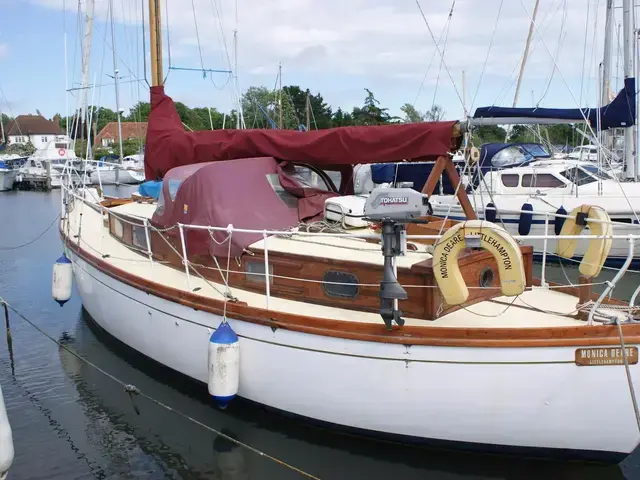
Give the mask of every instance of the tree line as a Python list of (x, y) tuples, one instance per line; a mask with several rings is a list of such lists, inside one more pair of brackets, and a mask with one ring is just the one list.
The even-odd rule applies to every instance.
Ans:
[[(311, 130), (337, 127), (377, 125), (439, 121), (444, 118), (445, 112), (438, 104), (425, 111), (420, 111), (413, 104), (405, 103), (400, 109), (402, 116), (391, 115), (388, 108), (383, 107), (370, 89), (365, 88), (362, 105), (349, 110), (339, 107), (334, 110), (324, 99), (322, 95), (296, 85), (290, 85), (276, 91), (263, 86), (253, 86), (248, 88), (241, 98), (244, 123), (245, 128), (279, 128), (297, 130)], [(576, 134), (574, 126), (565, 124), (534, 128), (518, 124), (507, 130), (498, 126), (482, 126), (474, 129), (473, 138), (474, 144), (501, 142), (529, 142), (574, 145), (581, 140)], [(185, 128), (195, 131), (236, 127), (238, 113), (233, 109), (228, 115), (212, 107), (201, 107), (191, 108), (180, 102), (175, 102), (175, 108)], [(90, 106), (91, 132), (80, 128), (78, 113), (68, 118), (57, 113), (53, 118), (65, 132), (69, 121), (69, 130), (76, 141), (76, 154), (84, 158), (86, 147), (85, 139), (90, 135), (93, 139), (108, 123), (117, 121), (117, 115), (114, 110), (101, 106)], [(147, 122), (150, 114), (150, 103), (141, 101), (134, 105), (126, 115), (120, 116), (123, 122)], [(124, 155), (136, 154), (142, 148), (144, 139), (124, 140)], [(117, 144), (105, 149), (95, 144), (94, 156), (98, 158), (118, 150)], [(3, 114), (4, 123), (10, 119)]]

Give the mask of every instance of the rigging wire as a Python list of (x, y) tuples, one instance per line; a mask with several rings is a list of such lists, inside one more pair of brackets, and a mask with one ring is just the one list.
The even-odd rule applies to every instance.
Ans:
[(125, 392), (138, 395), (163, 408), (225, 439), (234, 444), (244, 448), (283, 467), (287, 468), (307, 478), (319, 480), (317, 477), (278, 458), (268, 454), (223, 432), (216, 429), (179, 410), (174, 408), (147, 394), (138, 389), (135, 385), (128, 384), (112, 374), (101, 368), (77, 352), (53, 337), (24, 315), (0, 296), (0, 303), (8, 308), (12, 311), (20, 318), (45, 337), (78, 359), (92, 368), (123, 387)]
[[(433, 97), (431, 107), (431, 112), (435, 111), (434, 110), (438, 89), (442, 67), (447, 46), (452, 17), (456, 1), (457, 0), (453, 0), (451, 8), (448, 17), (446, 27), (446, 32), (443, 47), (441, 60), (439, 64), (438, 72), (434, 89)], [(465, 107), (463, 103), (463, 108)]]
[(587, 0), (587, 6), (585, 28), (583, 51), (582, 67), (581, 74), (580, 94), (579, 101), (579, 106), (582, 105), (583, 92), (584, 88), (585, 69), (585, 65), (587, 54), (587, 43), (589, 22), (591, 2), (591, 0)]
[(564, 32), (568, 12), (567, 7), (567, 1), (565, 0), (563, 2), (563, 15), (562, 15), (560, 31), (558, 38), (558, 43), (556, 51), (556, 62), (553, 62), (552, 69), (549, 80), (540, 98), (536, 104), (536, 107), (539, 106), (546, 96), (549, 90), (553, 80), (556, 69), (556, 63), (559, 60), (563, 42), (566, 35)]
[(436, 41), (435, 37), (427, 19), (421, 6), (419, 0), (415, 0), (417, 6), (437, 51), (440, 56), (442, 63), (447, 73), (452, 84), (453, 88), (460, 103), (464, 107), (464, 102), (454, 80), (450, 71), (444, 59), (444, 56), (439, 47)]
[(205, 70), (200, 39), (198, 27), (197, 16), (195, 6), (195, 0), (191, 0), (193, 17), (196, 37), (201, 66), (202, 67), (203, 75), (206, 75)]
[[(524, 51), (523, 53), (514, 65), (509, 75), (503, 85), (500, 91), (494, 100), (493, 105), (497, 105), (502, 104), (506, 96), (511, 89), (517, 82), (517, 77), (516, 73), (520, 66), (524, 56)], [(542, 34), (546, 34), (546, 32), (549, 28), (553, 19), (554, 19), (560, 9), (560, 5), (556, 9), (552, 16), (551, 13), (552, 10), (558, 0), (554, 0), (538, 23), (541, 26), (545, 26), (542, 30)], [(529, 56), (531, 57), (535, 51), (537, 47), (541, 44), (540, 39), (537, 37), (532, 39), (532, 45), (529, 52)]]
[(469, 112), (472, 112), (483, 78), (488, 62), (489, 57), (491, 52), (495, 37), (504, 2), (504, 0), (501, 0), (498, 11), (495, 23), (493, 29), (489, 45), (477, 85), (470, 105)]
[[(412, 105), (414, 108), (420, 96), (425, 83), (427, 78), (430, 71), (431, 66), (435, 58), (437, 52), (434, 48), (431, 58), (424, 75), (417, 93)], [(451, 21), (451, 17), (448, 17), (446, 22), (441, 32), (440, 31), (440, 36), (438, 40), (438, 45), (443, 41), (444, 36), (450, 21)]]

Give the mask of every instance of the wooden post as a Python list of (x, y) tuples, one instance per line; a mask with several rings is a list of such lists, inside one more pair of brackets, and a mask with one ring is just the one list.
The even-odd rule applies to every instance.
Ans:
[(458, 173), (453, 163), (452, 159), (445, 156), (440, 156), (437, 160), (423, 188), (422, 193), (430, 197), (435, 189), (442, 173), (445, 172), (449, 178), (454, 189), (457, 189), (457, 197), (459, 201), (466, 218), (470, 220), (478, 218), (472, 206), (465, 189), (460, 184), (460, 188), (457, 188), (461, 181)]

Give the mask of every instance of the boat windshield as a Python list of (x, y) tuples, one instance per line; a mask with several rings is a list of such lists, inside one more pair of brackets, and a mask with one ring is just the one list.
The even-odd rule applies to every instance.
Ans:
[(610, 176), (595, 166), (585, 166), (581, 167), (573, 167), (561, 172), (561, 175), (573, 182), (579, 186), (588, 184), (596, 181), (599, 179), (610, 179)]
[(608, 174), (601, 169), (594, 165), (584, 165), (586, 166), (581, 166), (580, 168), (601, 179), (605, 180), (612, 179), (611, 175)]

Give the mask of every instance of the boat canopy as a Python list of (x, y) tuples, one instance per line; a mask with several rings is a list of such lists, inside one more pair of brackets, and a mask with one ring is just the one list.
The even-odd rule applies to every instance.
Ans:
[(534, 143), (487, 143), (480, 146), (480, 155), (479, 166), (485, 169), (500, 169), (518, 166), (540, 158), (548, 158), (552, 157), (542, 144)]
[[(154, 225), (163, 228), (171, 227), (178, 223), (226, 228), (231, 223), (235, 228), (257, 230), (280, 230), (295, 227), (300, 221), (311, 220), (322, 214), (325, 200), (338, 194), (310, 185), (291, 163), (280, 162), (270, 156), (229, 161), (208, 162), (177, 167), (170, 170), (163, 180), (157, 208), (151, 220)], [(188, 251), (193, 254), (227, 255), (229, 244), (225, 241), (228, 235), (226, 231), (212, 231), (213, 242), (207, 230), (186, 228), (185, 234)], [(246, 247), (262, 238), (262, 233), (248, 233), (234, 232), (231, 241), (231, 255), (240, 256)], [(166, 231), (169, 236), (179, 236), (177, 229)]]
[(362, 164), (414, 160), (435, 161), (438, 157), (458, 148), (459, 138), (453, 138), (453, 128), (456, 122), (437, 122), (379, 126), (345, 127), (305, 132), (272, 129), (236, 130), (227, 129), (223, 130), (189, 132), (185, 131), (172, 99), (165, 94), (163, 86), (153, 86), (151, 90), (151, 106), (145, 151), (145, 172), (147, 180), (162, 179), (171, 168), (196, 163), (257, 157), (272, 157), (283, 161), (300, 162), (315, 165), (327, 170), (336, 170), (340, 167)]
[(635, 78), (627, 78), (624, 82), (624, 87), (610, 104), (599, 108), (578, 108), (570, 109), (548, 108), (511, 108), (494, 106), (477, 108), (470, 122), (475, 125), (518, 124), (535, 124), (572, 123), (588, 121), (592, 128), (596, 128), (599, 114), (601, 113), (601, 121), (600, 128), (604, 130), (623, 127), (628, 127), (634, 125), (636, 113)]

